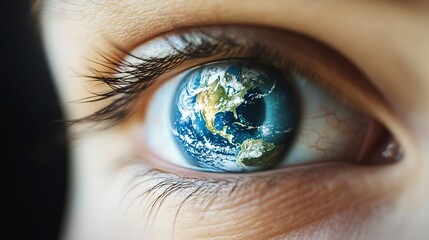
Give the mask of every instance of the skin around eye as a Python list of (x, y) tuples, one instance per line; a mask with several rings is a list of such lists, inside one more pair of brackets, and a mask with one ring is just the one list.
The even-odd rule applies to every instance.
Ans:
[[(356, 105), (390, 128), (407, 151), (403, 162), (381, 167), (327, 165), (305, 168), (284, 168), (263, 174), (254, 173), (238, 177), (222, 174), (222, 180), (206, 173), (196, 176), (196, 171), (187, 175), (176, 168), (167, 168), (148, 163), (156, 157), (146, 152), (134, 160), (133, 171), (119, 171), (123, 178), (118, 180), (111, 170), (112, 165), (123, 164), (124, 156), (135, 151), (136, 142), (128, 126), (135, 127), (145, 119), (144, 105), (136, 104), (130, 113), (133, 121), (98, 132), (89, 131), (72, 145), (73, 187), (66, 235), (69, 239), (165, 239), (244, 239), (425, 239), (428, 212), (427, 143), (427, 59), (428, 26), (426, 6), (419, 6), (413, 1), (247, 1), (154, 1), (150, 0), (110, 1), (42, 1), (49, 4), (43, 14), (43, 33), (53, 71), (69, 120), (90, 114), (106, 106), (104, 103), (74, 104), (69, 102), (88, 97), (85, 79), (76, 79), (74, 70), (87, 73), (88, 59), (97, 58), (94, 46), (114, 54), (112, 47), (106, 43), (106, 36), (129, 51), (169, 31), (175, 33), (189, 27), (215, 24), (255, 24), (300, 32), (316, 38), (342, 52), (361, 69), (382, 94), (373, 93), (362, 76), (329, 51), (307, 45), (308, 41), (301, 38), (297, 41), (285, 40), (284, 35), (273, 35), (271, 31), (255, 31), (254, 38), (245, 35), (276, 46), (284, 45), (290, 49), (286, 55), (302, 60), (327, 77), (325, 85), (334, 86), (334, 92), (340, 92), (356, 100)], [(183, 71), (220, 58), (187, 61), (161, 76), (153, 85), (166, 84)], [(135, 215), (133, 232), (114, 221), (123, 222), (123, 215)], [(147, 91), (139, 97), (150, 99), (154, 92)], [(388, 156), (391, 152), (382, 147), (379, 152)], [(382, 96), (390, 99), (387, 104), (376, 96)], [(124, 202), (125, 209), (118, 209), (118, 202)], [(324, 70), (321, 64), (335, 66)], [(108, 69), (89, 64), (101, 71)], [(119, 229), (126, 234), (113, 235)], [(159, 169), (171, 169), (168, 174)], [(160, 51), (169, 49), (161, 46)]]

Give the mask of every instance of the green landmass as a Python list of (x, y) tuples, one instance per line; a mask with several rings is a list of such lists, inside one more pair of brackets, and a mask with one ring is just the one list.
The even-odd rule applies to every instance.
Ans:
[[(245, 81), (238, 83), (242, 88), (236, 89), (236, 92), (228, 94), (226, 89), (221, 83), (220, 77), (215, 81), (214, 81), (209, 85), (207, 90), (203, 91), (197, 95), (196, 100), (197, 104), (201, 105), (201, 112), (206, 124), (207, 129), (213, 133), (221, 136), (228, 140), (232, 144), (237, 145), (232, 142), (233, 135), (226, 133), (228, 126), (224, 126), (221, 130), (216, 129), (214, 125), (215, 115), (220, 112), (232, 112), (237, 120), (238, 118), (236, 110), (244, 101), (244, 97), (250, 89), (256, 85), (251, 81)], [(225, 82), (231, 81), (235, 81), (230, 73), (225, 75)]]
[(278, 146), (272, 143), (266, 142), (260, 139), (246, 139), (240, 146), (241, 152), (237, 155), (238, 158), (237, 162), (245, 168), (248, 167), (256, 167), (260, 168), (272, 166), (276, 161), (277, 163), (278, 158), (281, 153), (283, 148), (282, 146)]

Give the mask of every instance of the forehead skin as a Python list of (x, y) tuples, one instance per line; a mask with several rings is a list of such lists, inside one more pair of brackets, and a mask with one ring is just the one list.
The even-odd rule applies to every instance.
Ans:
[[(427, 148), (429, 131), (427, 105), (426, 96), (429, 91), (429, 72), (426, 67), (429, 60), (429, 8), (416, 1), (315, 0), (269, 0), (265, 1), (253, 0), (244, 0), (228, 1), (222, 0), (200, 1), (183, 0), (177, 1), (139, 0), (116, 1), (112, 0), (98, 1), (93, 0), (59, 1), (44, 1), (41, 13), (41, 23), (45, 46), (63, 103), (82, 98), (82, 84), (78, 81), (72, 81), (73, 70), (85, 69), (86, 65), (81, 60), (92, 56), (94, 44), (107, 47), (106, 39), (131, 48), (158, 35), (177, 29), (205, 25), (234, 24), (253, 24), (284, 29), (302, 33), (315, 38), (333, 47), (345, 55), (362, 70), (390, 103), (401, 122), (405, 125), (412, 143), (408, 144), (407, 161), (403, 161), (408, 168), (400, 167), (402, 171), (397, 173), (409, 187), (407, 194), (403, 194), (402, 204), (413, 206), (423, 206), (411, 216), (404, 212), (409, 218), (404, 218), (404, 222), (409, 221), (416, 224), (408, 227), (409, 232), (418, 232), (425, 228), (424, 223), (428, 220), (429, 207), (418, 199), (427, 199), (427, 186), (429, 169), (427, 161), (420, 160), (429, 155)], [(82, 112), (82, 108), (67, 107), (68, 115), (73, 116)], [(108, 153), (103, 153), (107, 159), (109, 158)], [(410, 173), (405, 178), (404, 172)]]

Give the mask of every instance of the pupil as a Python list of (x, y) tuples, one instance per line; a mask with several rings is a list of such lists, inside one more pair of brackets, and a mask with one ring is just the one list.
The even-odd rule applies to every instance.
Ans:
[(231, 60), (203, 65), (189, 72), (183, 79), (176, 92), (172, 109), (171, 120), (172, 131), (176, 142), (190, 164), (201, 170), (221, 172), (225, 171), (234, 172), (255, 171), (269, 168), (278, 164), (291, 143), (294, 137), (299, 121), (299, 104), (294, 89), (290, 83), (278, 70), (259, 64)]
[(266, 113), (265, 102), (264, 98), (254, 98), (253, 96), (261, 95), (265, 93), (261, 92), (258, 92), (257, 88), (249, 90), (244, 99), (244, 103), (237, 108), (237, 112), (241, 123), (253, 126), (260, 126), (264, 123)]

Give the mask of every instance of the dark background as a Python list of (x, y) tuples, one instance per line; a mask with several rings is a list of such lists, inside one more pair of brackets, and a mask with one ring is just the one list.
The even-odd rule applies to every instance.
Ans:
[(67, 152), (64, 131), (61, 122), (62, 115), (60, 107), (37, 33), (36, 23), (30, 15), (30, 0), (25, 0), (3, 1), (1, 8), (2, 23), (1, 34), (2, 38), (1, 51), (1, 92), (0, 96), (2, 155), (0, 159), (4, 186), (1, 190), (1, 213), (2, 222), (0, 235), (2, 239), (59, 239), (67, 190)]

